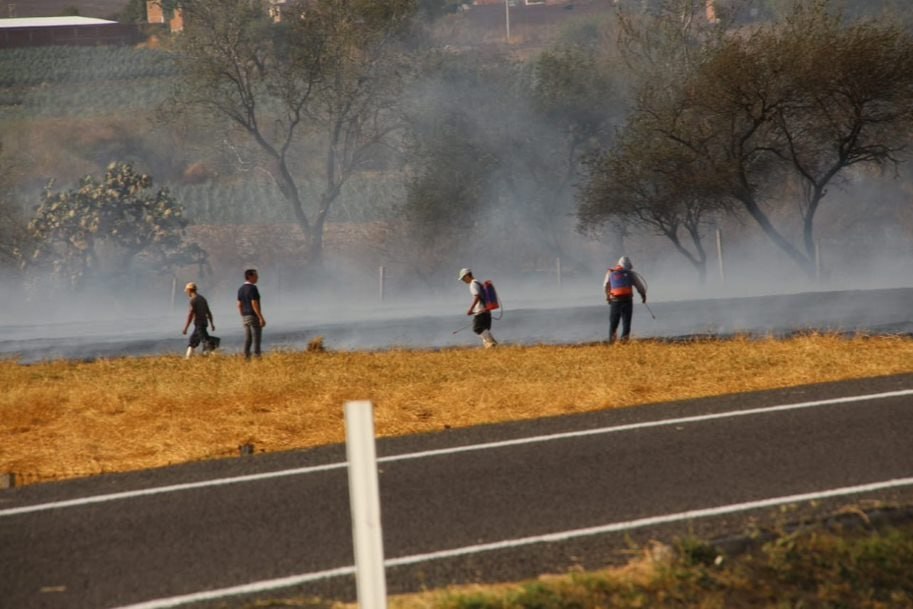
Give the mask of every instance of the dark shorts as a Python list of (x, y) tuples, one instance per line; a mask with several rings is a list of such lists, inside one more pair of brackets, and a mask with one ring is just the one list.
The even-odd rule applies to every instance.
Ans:
[(209, 339), (209, 336), (207, 330), (207, 326), (199, 326), (195, 325), (193, 332), (190, 336), (188, 346), (195, 348), (199, 346), (203, 342)]
[(488, 311), (473, 316), (472, 328), (474, 333), (479, 334), (486, 330), (490, 330), (492, 321), (491, 313)]

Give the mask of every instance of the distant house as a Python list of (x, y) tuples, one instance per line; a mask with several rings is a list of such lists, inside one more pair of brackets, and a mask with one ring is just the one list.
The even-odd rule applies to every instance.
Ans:
[(274, 22), (281, 22), (287, 15), (291, 9), (288, 0), (268, 0), (268, 7), (269, 13)]
[[(183, 32), (185, 16), (180, 0), (171, 0), (167, 2), (163, 0), (146, 0), (147, 23), (167, 25), (169, 32)], [(285, 16), (288, 10), (288, 0), (263, 0), (273, 21), (280, 22)]]
[(169, 10), (163, 5), (162, 0), (146, 0), (147, 22), (151, 24), (167, 24), (169, 31), (174, 32), (181, 32), (184, 28), (184, 15), (183, 10), (178, 3), (174, 3), (173, 9)]
[(0, 48), (47, 46), (87, 46), (136, 44), (143, 37), (135, 24), (123, 24), (108, 20), (76, 16), (46, 17), (0, 19)]

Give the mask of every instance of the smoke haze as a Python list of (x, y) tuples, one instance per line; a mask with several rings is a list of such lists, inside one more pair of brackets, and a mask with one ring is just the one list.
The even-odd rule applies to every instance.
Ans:
[[(438, 68), (409, 88), (403, 102), (427, 147), (439, 125), (459, 115), (463, 139), (498, 161), (479, 186), (477, 201), (454, 221), (435, 226), (421, 240), (403, 214), (410, 181), (421, 175), (421, 159), (381, 154), (346, 186), (328, 221), (325, 272), (314, 276), (302, 267), (303, 242), (285, 202), (258, 163), (254, 151), (222, 126), (205, 142), (203, 130), (187, 133), (179, 123), (153, 122), (174, 67), (150, 50), (79, 51), (86, 82), (15, 82), (18, 103), (0, 104), (4, 140), (16, 137), (18, 161), (31, 168), (18, 186), (20, 207), (27, 217), (47, 177), (58, 178), (55, 188), (72, 188), (72, 180), (118, 158), (133, 161), (179, 197), (192, 223), (188, 234), (210, 252), (210, 271), (184, 267), (173, 276), (147, 269), (133, 277), (98, 278), (75, 294), (36, 270), (24, 276), (11, 268), (1, 272), (5, 322), (0, 329), (0, 355), (26, 362), (59, 357), (75, 359), (182, 352), (187, 340), (179, 334), (187, 314), (183, 283), (196, 280), (213, 310), (224, 353), (238, 353), (242, 338), (235, 298), (245, 268), (258, 268), (265, 317), (264, 346), (300, 350), (314, 337), (323, 336), (328, 349), (436, 348), (479, 345), (467, 324), (468, 289), (457, 278), (458, 268), (470, 266), (478, 278), (494, 280), (504, 304), (504, 316), (492, 329), (503, 344), (572, 343), (605, 340), (609, 318), (602, 288), (603, 273), (625, 254), (649, 283), (649, 303), (656, 319), (640, 304), (636, 305), (633, 336), (671, 338), (705, 334), (780, 333), (809, 329), (902, 333), (911, 332), (908, 310), (913, 282), (913, 180), (905, 167), (897, 178), (856, 171), (827, 195), (816, 224), (820, 258), (820, 276), (809, 279), (745, 217), (724, 218), (704, 232), (708, 279), (702, 284), (695, 269), (662, 237), (632, 229), (622, 237), (609, 231), (592, 238), (576, 233), (575, 196), (581, 177), (578, 172), (560, 189), (566, 132), (524, 99), (499, 75), (510, 73), (517, 57), (449, 48)], [(469, 19), (458, 14), (439, 26), (466, 42)], [(111, 73), (115, 66), (148, 67), (148, 76), (124, 86), (125, 76)], [(30, 52), (0, 50), (0, 60), (22, 65), (32, 61)], [(123, 116), (107, 116), (124, 110), (142, 117), (141, 128), (127, 133)], [(50, 135), (64, 124), (79, 146), (60, 145)], [(613, 129), (622, 124), (624, 101), (610, 100)], [(477, 165), (451, 167), (454, 176), (478, 176)], [(320, 190), (312, 181), (302, 187), (308, 201), (317, 200)], [(787, 221), (795, 203), (784, 196), (779, 220)], [(45, 66), (55, 63), (49, 51), (33, 50)], [(564, 39), (586, 28), (565, 24)], [(722, 266), (717, 254), (716, 228), (722, 236)], [(109, 88), (123, 92), (120, 98), (96, 94)], [(297, 154), (306, 159), (312, 150), (304, 143)], [(526, 48), (523, 60), (541, 49)]]

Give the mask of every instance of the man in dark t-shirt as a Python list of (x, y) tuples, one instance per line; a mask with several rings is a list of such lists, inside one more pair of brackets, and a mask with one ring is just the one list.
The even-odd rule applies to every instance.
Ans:
[(260, 295), (256, 284), (258, 280), (258, 272), (254, 269), (247, 269), (245, 273), (245, 283), (238, 289), (238, 307), (245, 333), (244, 354), (248, 360), (251, 356), (251, 349), (253, 345), (253, 352), (258, 358), (261, 354), (261, 345), (262, 329), (266, 324), (260, 305)]
[(206, 299), (198, 293), (198, 289), (195, 283), (191, 282), (186, 285), (184, 290), (189, 298), (189, 310), (183, 332), (186, 336), (190, 324), (194, 323), (194, 330), (190, 337), (185, 357), (189, 359), (193, 355), (194, 349), (202, 343), (203, 347), (203, 355), (207, 354), (209, 347), (210, 337), (207, 331), (207, 324), (211, 325), (212, 330), (215, 331), (214, 320)]

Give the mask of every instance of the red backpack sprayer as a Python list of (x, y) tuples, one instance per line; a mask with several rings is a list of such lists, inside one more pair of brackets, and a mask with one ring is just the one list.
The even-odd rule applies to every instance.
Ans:
[[(494, 311), (501, 308), (497, 293), (493, 283), (491, 280), (482, 281), (483, 293), (483, 301), (486, 311)], [(503, 314), (503, 309), (500, 315), (496, 319), (500, 319)]]

